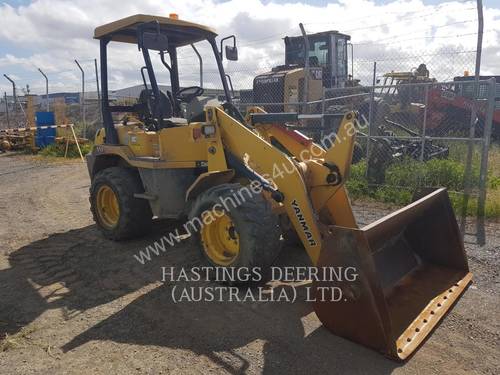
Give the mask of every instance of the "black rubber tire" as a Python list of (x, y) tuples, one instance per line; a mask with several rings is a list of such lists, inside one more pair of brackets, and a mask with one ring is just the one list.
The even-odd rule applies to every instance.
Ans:
[[(203, 265), (210, 267), (232, 267), (236, 268), (246, 267), (250, 269), (258, 267), (264, 276), (281, 251), (283, 240), (278, 215), (273, 213), (269, 202), (260, 194), (255, 194), (249, 199), (245, 192), (245, 201), (235, 207), (229, 204), (227, 213), (234, 223), (240, 239), (240, 250), (238, 255), (232, 263), (226, 266), (215, 264), (206, 254), (201, 240), (200, 231), (192, 234), (194, 245), (198, 248), (201, 255)], [(211, 188), (199, 195), (192, 205), (189, 216), (190, 221), (196, 217), (200, 218), (204, 211), (211, 210), (216, 203), (220, 203), (221, 198), (233, 197), (243, 186), (237, 183), (233, 184), (224, 184)], [(242, 284), (237, 280), (231, 280), (236, 284)]]
[[(98, 172), (93, 179), (90, 188), (90, 205), (94, 220), (98, 227), (105, 237), (116, 241), (134, 238), (142, 236), (146, 234), (150, 231), (152, 222), (152, 212), (147, 200), (133, 197), (137, 193), (144, 193), (144, 189), (139, 175), (137, 171), (129, 168), (115, 167), (111, 167)], [(97, 192), (102, 185), (108, 185), (114, 192), (118, 200), (120, 211), (120, 215), (118, 225), (112, 229), (108, 229), (101, 224), (97, 213), (96, 202)]]

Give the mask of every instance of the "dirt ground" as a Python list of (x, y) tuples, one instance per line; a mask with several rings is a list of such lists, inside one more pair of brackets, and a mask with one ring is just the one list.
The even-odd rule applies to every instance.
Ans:
[[(150, 238), (121, 243), (107, 241), (98, 232), (91, 219), (88, 201), (89, 178), (82, 162), (52, 162), (22, 155), (0, 155), (0, 340), (0, 373), (9, 374), (49, 373), (53, 374), (94, 373), (155, 374), (256, 373), (279, 374), (311, 373), (334, 374), (471, 374), (498, 374), (500, 370), (499, 334), (500, 330), (499, 283), (500, 223), (485, 222), (486, 245), (479, 246), (475, 226), (468, 226), (465, 240), (470, 266), (475, 276), (474, 283), (418, 352), (406, 363), (396, 363), (373, 351), (335, 336), (322, 327), (308, 303), (301, 301), (293, 303), (234, 302), (230, 303), (174, 303), (170, 295), (172, 284), (161, 282), (161, 266), (195, 265), (197, 257), (188, 242), (183, 242), (145, 265), (139, 264), (132, 255), (167, 232), (174, 223), (157, 222)], [(358, 219), (367, 222), (389, 211), (363, 204), (356, 206)], [(285, 248), (278, 263), (298, 264), (308, 262), (300, 249)]]

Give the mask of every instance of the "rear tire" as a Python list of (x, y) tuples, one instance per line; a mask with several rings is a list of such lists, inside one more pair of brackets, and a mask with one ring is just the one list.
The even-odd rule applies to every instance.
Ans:
[[(260, 194), (254, 194), (249, 198), (247, 192), (242, 192), (245, 199), (241, 204), (227, 204), (227, 209), (223, 209), (224, 214), (229, 217), (230, 228), (226, 233), (222, 227), (223, 236), (227, 236), (227, 240), (237, 237), (238, 247), (236, 251), (232, 248), (231, 243), (227, 244), (230, 249), (222, 248), (218, 249), (222, 255), (227, 254), (227, 258), (223, 256), (218, 257), (217, 248), (215, 256), (210, 243), (205, 243), (210, 237), (203, 231), (209, 231), (212, 223), (204, 224), (198, 232), (193, 234), (195, 245), (200, 250), (203, 265), (219, 268), (230, 267), (236, 269), (246, 267), (251, 271), (252, 268), (259, 268), (264, 279), (268, 270), (279, 254), (282, 246), (282, 237), (278, 216), (272, 212), (270, 203)], [(214, 206), (223, 199), (227, 202), (230, 198), (239, 197), (238, 192), (243, 187), (239, 184), (223, 184), (209, 189), (200, 195), (193, 204), (188, 219), (202, 218), (203, 213), (209, 211), (214, 212)], [(244, 280), (229, 280), (234, 283), (247, 282)], [(224, 246), (224, 239), (220, 241), (212, 241), (220, 244)], [(228, 226), (227, 218), (223, 224)], [(217, 230), (213, 233), (221, 232)]]
[[(111, 167), (98, 172), (93, 179), (90, 188), (90, 199), (91, 210), (94, 220), (98, 227), (105, 237), (116, 241), (134, 238), (145, 235), (151, 229), (152, 217), (152, 212), (147, 200), (133, 197), (137, 193), (143, 193), (144, 191), (140, 177), (137, 171), (132, 169), (119, 167)], [(108, 202), (116, 200), (117, 209), (107, 209), (102, 202), (107, 199)], [(105, 213), (110, 210), (109, 214)]]

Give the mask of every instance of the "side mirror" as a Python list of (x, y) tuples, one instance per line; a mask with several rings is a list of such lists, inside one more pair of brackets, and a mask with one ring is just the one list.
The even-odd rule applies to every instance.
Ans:
[(225, 49), (225, 54), (227, 59), (231, 61), (237, 61), (238, 59), (238, 51), (236, 46), (227, 46), (226, 44)]
[(237, 61), (238, 59), (238, 54), (236, 44), (236, 39), (235, 35), (232, 35), (221, 39), (220, 44), (220, 55), (221, 61), (223, 58), (223, 50), (224, 42), (230, 39), (234, 40), (233, 41), (233, 47), (225, 45), (225, 54), (227, 59), (231, 61)]

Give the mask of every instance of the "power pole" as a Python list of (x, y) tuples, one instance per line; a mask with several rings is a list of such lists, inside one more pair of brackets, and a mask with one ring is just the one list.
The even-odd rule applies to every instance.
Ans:
[(48, 78), (44, 72), (39, 68), (38, 67), (38, 71), (42, 74), (45, 79), (46, 83), (46, 111), (49, 112), (49, 99), (48, 82)]
[(83, 131), (83, 137), (86, 137), (86, 128), (85, 109), (85, 75), (84, 71), (78, 61), (76, 59), (74, 60), (81, 72), (82, 76), (82, 93), (80, 101), (81, 103), (82, 111)]

